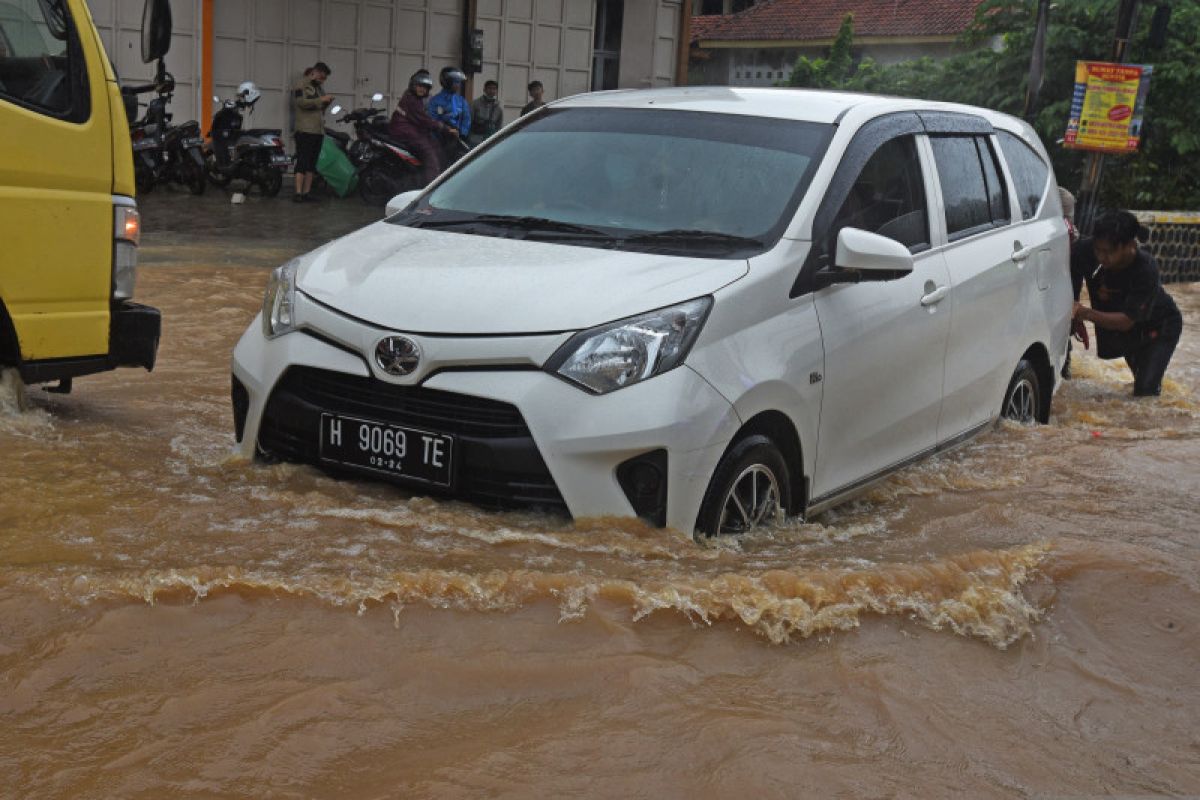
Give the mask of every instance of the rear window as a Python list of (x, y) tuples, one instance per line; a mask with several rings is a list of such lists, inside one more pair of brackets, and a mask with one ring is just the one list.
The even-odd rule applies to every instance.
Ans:
[(1013, 179), (1023, 219), (1029, 219), (1035, 216), (1044, 196), (1050, 173), (1049, 167), (1033, 149), (1017, 136), (1006, 131), (1000, 131), (998, 136), (1001, 148)]

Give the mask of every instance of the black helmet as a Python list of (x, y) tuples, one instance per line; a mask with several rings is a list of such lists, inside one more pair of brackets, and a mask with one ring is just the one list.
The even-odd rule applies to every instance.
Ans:
[(448, 91), (453, 90), (454, 83), (465, 84), (466, 80), (466, 75), (456, 67), (452, 66), (446, 66), (440, 72), (439, 77), (441, 86)]
[(414, 90), (419, 85), (432, 89), (433, 85), (433, 81), (428, 70), (422, 69), (411, 75), (409, 82), (409, 89)]

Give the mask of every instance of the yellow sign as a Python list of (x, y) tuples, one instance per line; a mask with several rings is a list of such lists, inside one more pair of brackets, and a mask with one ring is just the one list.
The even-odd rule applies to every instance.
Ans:
[(1088, 61), (1078, 61), (1076, 71), (1076, 79), (1070, 117), (1064, 140), (1064, 147), (1104, 152), (1125, 153), (1137, 151), (1140, 141), (1143, 111), (1152, 66)]

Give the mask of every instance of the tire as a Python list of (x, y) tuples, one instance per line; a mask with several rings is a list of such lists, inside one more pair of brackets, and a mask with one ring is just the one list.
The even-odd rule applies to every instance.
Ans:
[(259, 186), (264, 197), (274, 197), (278, 195), (281, 190), (283, 180), (281, 172), (275, 169), (266, 169), (260, 175)]
[(702, 502), (696, 526), (698, 539), (720, 535), (741, 535), (778, 520), (791, 506), (791, 486), (789, 469), (780, 451), (768, 437), (756, 434), (742, 438), (727, 451), (718, 464)]
[(399, 193), (397, 182), (382, 167), (372, 164), (367, 167), (359, 176), (358, 187), (360, 196), (365, 203), (375, 206), (384, 206), (390, 198)]
[(135, 186), (138, 194), (142, 195), (149, 194), (153, 189), (155, 185), (155, 177), (152, 172), (145, 169), (135, 169)]
[(206, 189), (207, 181), (203, 167), (192, 162), (188, 162), (184, 169), (184, 183), (192, 195), (202, 195)]
[(1032, 363), (1023, 358), (1018, 364), (1006, 391), (1001, 409), (1001, 417), (1027, 425), (1037, 424), (1045, 421), (1048, 415), (1048, 409), (1043, 407), (1044, 401), (1040, 378)]

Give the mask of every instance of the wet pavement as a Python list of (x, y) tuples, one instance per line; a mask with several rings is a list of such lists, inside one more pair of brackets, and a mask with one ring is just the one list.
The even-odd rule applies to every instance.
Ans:
[(1045, 427), (1000, 426), (962, 449), (905, 470), (861, 498), (806, 524), (794, 520), (746, 539), (707, 546), (632, 522), (571, 521), (531, 512), (491, 512), (366, 481), (337, 480), (307, 466), (253, 464), (234, 458), (228, 375), (231, 348), (258, 310), (269, 267), (381, 215), (354, 199), (299, 206), (282, 197), (230, 206), (227, 195), (156, 192), (143, 202), (145, 232), (137, 298), (164, 311), (164, 338), (155, 372), (125, 370), (78, 381), (68, 397), (0, 387), (0, 795), (51, 797), (527, 797), (531, 796), (850, 797), (1175, 795), (1200, 794), (1200, 578), (1200, 401), (1200, 285), (1171, 286), (1188, 323), (1162, 399), (1132, 401), (1125, 367), (1080, 355)]

